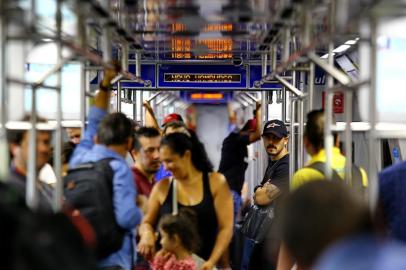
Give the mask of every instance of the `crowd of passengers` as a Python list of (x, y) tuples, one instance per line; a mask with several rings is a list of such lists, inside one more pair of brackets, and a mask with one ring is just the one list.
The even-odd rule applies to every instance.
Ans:
[[(83, 269), (125, 270), (146, 269), (161, 270), (258, 269), (297, 270), (370, 269), (406, 269), (406, 163), (402, 162), (385, 169), (379, 175), (379, 200), (374, 211), (370, 211), (366, 203), (368, 180), (364, 169), (353, 165), (351, 179), (345, 179), (345, 156), (340, 152), (338, 135), (334, 135), (335, 145), (332, 151), (332, 175), (327, 179), (325, 170), (326, 154), (324, 148), (324, 113), (321, 109), (308, 113), (304, 135), (304, 145), (311, 158), (307, 165), (296, 172), (289, 182), (289, 154), (287, 148), (289, 136), (284, 122), (275, 119), (261, 124), (261, 104), (257, 103), (253, 117), (241, 128), (237, 127), (235, 115), (230, 113), (231, 132), (223, 141), (219, 171), (215, 172), (202, 143), (192, 129), (188, 129), (181, 116), (176, 114), (166, 116), (160, 128), (151, 107), (146, 101), (147, 126), (137, 126), (122, 113), (108, 113), (111, 81), (119, 70), (107, 69), (88, 115), (88, 122), (83, 136), (80, 129), (68, 129), (69, 142), (64, 143), (62, 150), (63, 174), (69, 176), (69, 170), (85, 164), (107, 161), (111, 175), (111, 196), (106, 197), (114, 214), (108, 216), (122, 234), (118, 246), (102, 256), (96, 252), (99, 245), (111, 241), (98, 235), (88, 216), (97, 211), (80, 205), (73, 207), (64, 199), (62, 212), (54, 213), (54, 184), (44, 180), (51, 170), (51, 132), (41, 130), (37, 132), (36, 160), (38, 201), (29, 209), (25, 200), (27, 187), (29, 136), (28, 130), (8, 130), (7, 136), (11, 157), (10, 172), (5, 182), (0, 185), (0, 252), (4, 269)], [(242, 198), (248, 154), (247, 146), (261, 139), (270, 161), (250, 201), (260, 209), (270, 207), (274, 210), (271, 224), (260, 229), (266, 233), (261, 240), (243, 233), (240, 228), (247, 225), (246, 214), (253, 208)], [(90, 197), (95, 190), (79, 190)], [(75, 188), (65, 183), (64, 190), (68, 192)], [(38, 118), (39, 123), (47, 120)], [(48, 173), (42, 172), (48, 166)]]

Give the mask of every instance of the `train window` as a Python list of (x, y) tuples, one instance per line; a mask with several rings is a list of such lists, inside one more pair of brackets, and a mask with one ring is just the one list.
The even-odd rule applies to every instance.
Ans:
[[(76, 120), (80, 119), (80, 107), (79, 103), (80, 99), (80, 64), (76, 63), (71, 63), (64, 66), (62, 70), (62, 118), (66, 120)], [(40, 115), (49, 119), (56, 119), (56, 111), (57, 107), (56, 102), (57, 100), (55, 90), (43, 89), (44, 88), (37, 90), (37, 108), (39, 115)], [(26, 76), (28, 81), (35, 81), (42, 77), (44, 73), (51, 69), (54, 65), (44, 64), (28, 64)], [(31, 101), (32, 91), (25, 91), (24, 100), (24, 108), (27, 112), (31, 110)], [(56, 86), (56, 77), (55, 75), (46, 80), (45, 84), (52, 86)]]
[(404, 90), (406, 86), (406, 36), (403, 30), (406, 24), (406, 18), (390, 20), (382, 22), (378, 28), (377, 53), (377, 107), (379, 120), (387, 122), (405, 122), (406, 108), (404, 105), (404, 100), (406, 100), (406, 91)]
[[(377, 34), (376, 67), (376, 95), (377, 119), (379, 122), (398, 123), (406, 123), (406, 108), (403, 101), (406, 100), (406, 91), (404, 90), (406, 86), (406, 56), (406, 33), (403, 31), (406, 24), (406, 17), (400, 18), (383, 19), (378, 23)], [(360, 90), (360, 112), (363, 120), (368, 120), (369, 116), (369, 101), (367, 88)], [(362, 45), (360, 52), (364, 59), (361, 63), (361, 70), (366, 70), (370, 68), (370, 64), (366, 58), (368, 51), (363, 49)], [(361, 80), (368, 78), (366, 74), (361, 75)]]

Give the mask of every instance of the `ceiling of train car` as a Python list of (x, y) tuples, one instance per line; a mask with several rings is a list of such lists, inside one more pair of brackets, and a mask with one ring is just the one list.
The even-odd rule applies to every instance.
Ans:
[(261, 0), (169, 0), (165, 1), (155, 0), (113, 0), (112, 4), (118, 16), (127, 16), (127, 28), (136, 41), (142, 45), (145, 55), (162, 58), (189, 59), (228, 59), (234, 56), (249, 57), (252, 52), (259, 50), (276, 17), (276, 12), (281, 1)]

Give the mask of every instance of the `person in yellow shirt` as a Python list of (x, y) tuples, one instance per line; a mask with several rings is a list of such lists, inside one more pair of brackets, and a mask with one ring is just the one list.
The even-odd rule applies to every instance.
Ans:
[[(326, 155), (324, 147), (324, 128), (325, 118), (323, 110), (314, 110), (308, 113), (307, 118), (304, 135), (304, 145), (311, 158), (306, 167), (299, 169), (294, 175), (291, 184), (290, 189), (295, 190), (307, 183), (320, 180), (325, 180), (326, 178), (323, 172), (326, 159)], [(345, 166), (346, 160), (344, 155), (342, 155), (338, 146), (338, 135), (334, 133), (334, 139), (335, 145), (332, 151), (332, 158), (333, 180), (337, 179), (344, 179), (345, 171)], [(277, 270), (290, 270), (295, 263), (291, 255), (284, 242), (282, 242), (280, 249), (278, 261)], [(355, 188), (355, 173), (359, 173), (362, 180), (362, 188), (367, 187), (367, 176), (365, 171), (361, 168), (355, 167), (353, 165), (353, 172), (352, 176), (353, 180), (353, 185)]]
[[(323, 110), (313, 110), (307, 114), (307, 122), (305, 127), (304, 140), (304, 144), (307, 152), (310, 154), (311, 158), (307, 166), (300, 169), (294, 174), (291, 184), (291, 189), (293, 190), (306, 183), (312, 181), (325, 179), (324, 175), (321, 171), (316, 169), (316, 163), (322, 163), (324, 167), (326, 160), (326, 155), (324, 147), (324, 125), (325, 119)], [(342, 155), (338, 146), (338, 135), (334, 134), (335, 145), (332, 151), (332, 162), (333, 176), (336, 172), (340, 179), (344, 179), (346, 158)], [(367, 176), (365, 170), (359, 168), (362, 179), (362, 186), (367, 187)], [(356, 170), (353, 170), (354, 182)]]

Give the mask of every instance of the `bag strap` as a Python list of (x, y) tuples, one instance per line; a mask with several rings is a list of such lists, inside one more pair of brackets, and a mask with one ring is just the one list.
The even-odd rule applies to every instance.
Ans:
[(177, 195), (176, 182), (175, 178), (171, 177), (172, 189), (172, 215), (177, 215), (178, 213), (178, 208)]
[[(319, 172), (320, 173), (325, 176), (326, 175), (325, 170), (325, 162), (318, 161), (310, 164), (306, 166), (306, 168), (310, 168), (315, 170)], [(342, 179), (338, 174), (336, 170), (332, 169), (332, 181), (337, 181), (337, 182), (342, 180)]]
[(360, 167), (359, 167), (354, 164), (352, 164), (352, 173), (351, 184), (355, 191), (360, 193), (360, 194), (364, 192), (365, 190), (363, 184), (363, 180), (362, 173)]
[[(362, 175), (361, 170), (359, 167), (354, 164), (352, 164), (352, 169), (351, 186), (357, 191), (362, 192), (364, 188), (363, 187)], [(315, 170), (319, 172), (324, 175), (325, 175), (325, 162), (321, 162), (319, 161), (308, 165), (306, 168), (310, 168)], [(338, 181), (342, 180), (342, 179), (339, 175), (336, 170), (332, 169), (332, 180), (334, 181)]]

